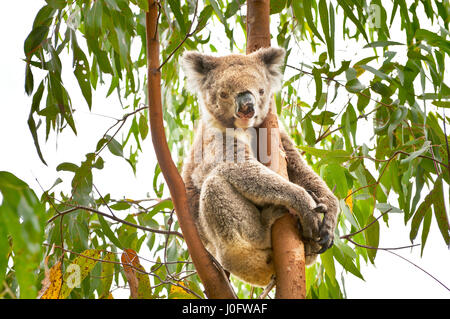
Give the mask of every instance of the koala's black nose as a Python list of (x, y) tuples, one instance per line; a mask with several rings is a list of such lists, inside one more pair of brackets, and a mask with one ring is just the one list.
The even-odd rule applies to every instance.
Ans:
[(236, 115), (240, 118), (250, 118), (254, 116), (255, 110), (254, 111), (255, 99), (253, 95), (253, 94), (248, 91), (244, 91), (246, 92), (239, 93), (236, 97), (236, 106), (237, 104)]

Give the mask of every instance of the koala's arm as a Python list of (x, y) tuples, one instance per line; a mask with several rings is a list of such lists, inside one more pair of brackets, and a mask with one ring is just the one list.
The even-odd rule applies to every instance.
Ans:
[[(314, 194), (319, 203), (326, 205), (326, 211), (320, 232), (327, 232), (332, 235), (336, 226), (338, 211), (338, 201), (335, 195), (331, 191), (326, 184), (309, 166), (302, 157), (294, 143), (289, 136), (284, 130), (280, 130), (281, 141), (286, 153), (287, 165), (289, 180), (294, 183), (302, 187), (306, 190)], [(324, 240), (325, 236), (320, 236)], [(332, 239), (329, 244), (331, 245)]]
[(243, 196), (248, 200), (259, 206), (276, 205), (291, 208), (297, 212), (301, 222), (304, 227), (303, 234), (308, 238), (315, 239), (320, 237), (320, 221), (321, 219), (318, 213), (314, 211), (316, 204), (312, 198), (305, 189), (283, 178), (255, 160), (248, 160), (242, 163), (235, 163), (225, 162), (218, 166), (211, 175), (219, 175), (229, 183)]

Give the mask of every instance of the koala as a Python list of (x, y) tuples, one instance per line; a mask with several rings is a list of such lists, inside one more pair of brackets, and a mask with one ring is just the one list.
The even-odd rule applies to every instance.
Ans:
[(273, 101), (273, 94), (281, 88), (282, 76), (280, 68), (284, 62), (285, 50), (278, 48), (265, 48), (248, 55), (234, 54), (218, 57), (191, 51), (183, 53), (181, 65), (186, 75), (188, 88), (197, 95), (201, 111), (201, 120), (196, 129), (193, 145), (183, 165), (182, 175), (187, 191), (190, 212), (194, 219), (204, 246), (220, 263), (224, 269), (240, 279), (253, 285), (262, 287), (267, 285), (274, 273), (271, 244), (271, 225), (290, 209), (296, 212), (305, 246), (307, 264), (313, 263), (317, 255), (332, 246), (338, 211), (337, 199), (324, 182), (304, 161), (290, 137), (284, 130), (280, 131), (282, 145), (286, 154), (289, 180), (282, 177), (258, 161), (255, 152), (255, 134), (251, 134), (264, 120)]

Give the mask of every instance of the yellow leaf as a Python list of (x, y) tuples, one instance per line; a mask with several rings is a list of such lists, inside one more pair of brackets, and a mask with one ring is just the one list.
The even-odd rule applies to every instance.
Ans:
[[(198, 299), (198, 297), (192, 294), (191, 294), (186, 290), (181, 287), (174, 285), (172, 285), (170, 289), (169, 296), (170, 299)], [(180, 282), (182, 281), (178, 282), (178, 285), (185, 287), (187, 286), (182, 282)]]
[(356, 71), (357, 73), (356, 72), (356, 77), (358, 77), (364, 73), (365, 71), (366, 70), (360, 67), (360, 66), (355, 64), (353, 67)]
[(353, 204), (352, 197), (351, 193), (352, 195), (352, 190), (350, 190), (352, 189), (348, 190), (347, 197), (345, 201), (348, 206), (349, 207), (351, 212), (353, 212)]
[(59, 299), (59, 295), (62, 284), (61, 262), (59, 262), (53, 266), (49, 271), (47, 265), (47, 259), (46, 257), (45, 265), (46, 269), (45, 270), (45, 277), (42, 282), (42, 288), (38, 295), (38, 298), (43, 299)]

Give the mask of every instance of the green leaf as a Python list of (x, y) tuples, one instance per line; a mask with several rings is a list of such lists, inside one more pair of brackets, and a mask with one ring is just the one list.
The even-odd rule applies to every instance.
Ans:
[(108, 148), (112, 154), (121, 157), (123, 157), (123, 148), (121, 144), (116, 140), (112, 137), (108, 135), (105, 135), (105, 136), (108, 140), (109, 141), (107, 145)]
[(349, 103), (342, 117), (342, 126), (345, 132), (344, 137), (347, 145), (348, 143), (347, 151), (351, 151), (350, 134), (353, 138), (353, 142), (356, 147), (356, 139), (357, 123), (357, 119), (355, 111), (352, 105), (352, 104)]
[(159, 165), (157, 162), (155, 169), (153, 179), (153, 189), (158, 198), (162, 197), (163, 195), (163, 193), (164, 183), (161, 183), (158, 188), (158, 177), (161, 173), (161, 170)]
[[(332, 5), (330, 1), (330, 11), (328, 13), (326, 0), (319, 0), (319, 13), (322, 27), (326, 42), (327, 46), (328, 53), (331, 60), (334, 61), (334, 13)], [(328, 15), (330, 14), (330, 20)], [(330, 21), (331, 22), (331, 29), (330, 26)]]
[(79, 203), (83, 205), (87, 205), (91, 203), (92, 199), (90, 195), (93, 186), (92, 179), (93, 181), (91, 161), (87, 160), (81, 164), (80, 168), (76, 171), (71, 183), (74, 200)]
[(40, 25), (32, 30), (26, 39), (24, 43), (24, 51), (25, 55), (27, 58), (27, 60), (31, 58), (31, 55), (35, 53), (37, 48), (41, 45), (42, 42), (46, 37), (48, 33), (49, 29), (49, 27), (44, 25)]
[(350, 152), (343, 150), (331, 150), (317, 149), (312, 147), (304, 146), (299, 146), (299, 148), (307, 153), (325, 160), (338, 163), (342, 163), (348, 161), (351, 154)]
[(141, 115), (139, 119), (139, 130), (142, 140), (143, 140), (147, 137), (149, 130), (148, 122), (146, 117), (145, 116), (141, 114)]
[(83, 95), (90, 109), (91, 109), (92, 105), (92, 96), (90, 78), (90, 73), (89, 62), (85, 54), (78, 45), (75, 38), (75, 33), (73, 32), (72, 38), (73, 60), (74, 74), (77, 80)]
[(105, 220), (103, 216), (99, 215), (97, 215), (100, 223), (103, 234), (118, 248), (122, 249), (123, 251), (124, 247), (120, 241), (116, 236), (111, 229), (111, 225)]
[(450, 45), (449, 41), (433, 32), (423, 29), (418, 29), (415, 34), (415, 38), (418, 40), (426, 40), (428, 44), (439, 47), (441, 49), (449, 55), (450, 55)]
[(335, 245), (332, 248), (333, 255), (336, 260), (343, 266), (343, 268), (357, 277), (363, 280), (364, 280), (364, 278), (361, 273), (360, 271), (354, 263), (351, 257), (343, 252)]
[[(439, 183), (436, 182), (434, 187), (432, 191), (426, 196), (424, 200), (419, 206), (412, 219), (411, 224), (410, 237), (411, 243), (416, 238), (418, 231), (419, 228), (426, 213), (430, 210), (433, 203), (438, 195), (439, 189)], [(442, 178), (438, 178), (439, 181)], [(436, 186), (437, 184), (438, 186), (437, 188)]]
[(399, 45), (403, 45), (405, 44), (393, 41), (375, 41), (373, 42), (369, 43), (363, 47), (366, 48), (372, 48), (383, 47)]
[[(0, 282), (3, 282), (5, 277), (9, 259), (8, 256), (10, 252), (10, 246), (8, 240), (0, 240)], [(0, 234), (1, 238), (8, 238), (8, 232), (6, 224), (2, 223), (0, 223)], [(0, 213), (2, 209), (0, 205)], [(0, 219), (1, 221), (1, 216)]]
[(60, 164), (59, 164), (56, 169), (58, 171), (68, 171), (76, 173), (75, 172), (80, 168), (75, 164), (67, 162), (65, 162)]
[(30, 64), (27, 64), (26, 68), (25, 81), (25, 92), (29, 95), (31, 95), (33, 91), (34, 82), (33, 79), (33, 75), (31, 69)]
[(330, 278), (335, 278), (336, 274), (335, 266), (333, 257), (333, 253), (331, 249), (328, 250), (320, 255), (321, 260), (327, 274)]
[(232, 1), (228, 3), (227, 8), (225, 14), (224, 14), (227, 19), (235, 15), (240, 8), (245, 2), (245, 0), (235, 0), (237, 1)]
[(424, 220), (422, 226), (421, 246), (421, 257), (422, 257), (426, 242), (429, 232), (432, 219), (432, 215), (431, 210), (428, 210), (425, 215), (424, 218)]
[(95, 168), (96, 168), (100, 170), (104, 168), (104, 162), (103, 158), (99, 156), (95, 163), (91, 166)]
[[(320, 39), (324, 44), (325, 42), (320, 34), (317, 29), (314, 23), (313, 19), (311, 3), (311, 0), (305, 0), (303, 1), (304, 9), (304, 13), (306, 21), (307, 21), (308, 25), (315, 36)], [(295, 1), (293, 2), (297, 2), (299, 1)]]
[(111, 83), (106, 96), (107, 98), (114, 90), (114, 89), (118, 88), (119, 84), (119, 77), (120, 76), (116, 75), (111, 78)]
[[(98, 36), (101, 32), (102, 23), (103, 9), (103, 1), (99, 0), (94, 2), (90, 10), (86, 13), (85, 20), (85, 26), (88, 37), (92, 37), (97, 38)], [(100, 63), (100, 58), (99, 61)]]
[(348, 0), (337, 0), (338, 4), (343, 8), (345, 14), (355, 25), (359, 31), (363, 36), (368, 43), (369, 41), (367, 35), (363, 26), (359, 20), (354, 14), (352, 8), (350, 8), (348, 4)]
[(388, 75), (374, 68), (367, 65), (361, 64), (360, 63), (359, 67), (372, 73), (378, 77), (379, 78), (383, 80), (390, 81), (391, 79)]
[(312, 123), (311, 118), (309, 117), (307, 117), (302, 120), (301, 125), (302, 129), (302, 133), (307, 144), (310, 145), (314, 145), (316, 140), (315, 133)]
[(36, 16), (34, 21), (33, 24), (33, 29), (34, 29), (39, 26), (45, 26), (49, 27), (50, 26), (53, 19), (53, 16), (56, 11), (55, 9), (50, 6), (46, 5), (41, 8)]
[(38, 111), (42, 97), (44, 89), (44, 80), (42, 80), (40, 84), (33, 97), (32, 102), (31, 109), (27, 123), (28, 123), (29, 129), (32, 135), (33, 141), (35, 145), (35, 147), (39, 157), (44, 164), (47, 165), (43, 157), (39, 144), (39, 142), (37, 134), (37, 127), (33, 117), (33, 113)]
[(64, 9), (66, 5), (67, 0), (45, 0), (48, 4), (51, 7), (55, 9)]
[(347, 194), (348, 190), (348, 186), (346, 180), (345, 172), (344, 168), (339, 165), (335, 163), (329, 163), (326, 167), (324, 174), (324, 178), (326, 181), (330, 189), (333, 189), (336, 185), (336, 193), (339, 198), (344, 198)]
[(358, 93), (357, 109), (361, 112), (363, 112), (366, 106), (369, 104), (371, 96), (370, 91), (368, 88), (364, 90)]
[(431, 145), (431, 141), (425, 141), (420, 149), (414, 152), (410, 153), (410, 155), (406, 158), (401, 160), (399, 164), (403, 164), (411, 162), (411, 161), (424, 153), (426, 153), (429, 149)]
[(270, 0), (270, 14), (276, 14), (281, 12), (286, 6), (287, 0)]
[(445, 206), (445, 201), (444, 197), (442, 179), (442, 175), (435, 181), (435, 187), (433, 191), (435, 191), (433, 198), (433, 207), (434, 213), (439, 229), (446, 244), (448, 247), (450, 244), (450, 226)]
[(432, 104), (437, 106), (439, 107), (446, 108), (450, 108), (450, 101), (433, 101)]
[(98, 294), (100, 299), (106, 298), (109, 294), (110, 290), (109, 292), (112, 282), (114, 273), (114, 264), (110, 262), (114, 262), (116, 261), (116, 257), (114, 253), (110, 252), (105, 252), (105, 254), (103, 258), (101, 258), (105, 261), (101, 263), (101, 286)]
[(210, 0), (210, 3), (214, 11), (218, 17), (221, 22), (221, 23), (225, 25), (226, 23), (225, 19), (216, 0)]
[[(116, 0), (105, 0), (105, 1), (107, 5), (107, 6), (116, 11), (120, 11), (120, 8)], [(144, 1), (147, 2), (147, 10), (144, 11), (148, 11), (148, 1)], [(138, 1), (141, 2), (143, 1)]]
[(330, 125), (334, 124), (335, 121), (333, 117), (337, 114), (334, 113), (329, 111), (324, 111), (317, 115), (312, 115), (308, 116), (312, 119), (312, 121), (320, 125)]
[(186, 26), (184, 20), (183, 14), (181, 11), (180, 0), (168, 0), (168, 2), (172, 12), (174, 15), (180, 27), (182, 34), (186, 34), (187, 33)]
[(345, 86), (348, 91), (352, 93), (357, 93), (365, 89), (365, 87), (361, 84), (359, 80), (355, 78), (347, 82)]
[(198, 23), (197, 28), (196, 27), (197, 32), (201, 31), (206, 25), (210, 18), (213, 12), (214, 11), (212, 6), (210, 5), (208, 5), (204, 7), (200, 14), (198, 19)]
[(380, 82), (375, 82), (371, 85), (371, 89), (375, 92), (379, 94), (383, 97), (390, 97), (393, 93), (391, 89), (387, 86), (384, 84)]
[(115, 27), (114, 29), (117, 35), (117, 39), (119, 47), (119, 51), (121, 59), (124, 63), (125, 65), (128, 63), (130, 51), (130, 39), (126, 32), (122, 29), (119, 27)]
[(317, 107), (319, 104), (321, 100), (322, 96), (322, 82), (321, 73), (319, 69), (315, 68), (314, 67), (312, 71), (315, 83), (316, 90), (315, 101), (313, 105), (313, 108)]
[(28, 126), (32, 135), (33, 140), (36, 150), (41, 161), (46, 165), (47, 165), (46, 161), (44, 160), (43, 155), (40, 148), (37, 133), (37, 129), (36, 124), (32, 116), (32, 114), (30, 114), (30, 115), (27, 122), (28, 124)]
[[(373, 222), (373, 224), (368, 227), (365, 231), (364, 233), (366, 238), (367, 245), (370, 246), (378, 248), (379, 243), (380, 229), (379, 222), (375, 219), (373, 215), (370, 215), (367, 222), (366, 226)], [(375, 260), (377, 249), (368, 249), (367, 252), (370, 260), (372, 264), (375, 264), (374, 260)]]
[(125, 201), (120, 201), (115, 204), (111, 205), (110, 204), (110, 208), (116, 210), (125, 210), (130, 208), (131, 206), (131, 204), (129, 202)]
[[(20, 294), (19, 298), (28, 299), (36, 298), (38, 291), (38, 280), (36, 273), (42, 260), (43, 254), (44, 232), (46, 221), (46, 211), (45, 204), (41, 202), (34, 192), (25, 182), (8, 172), (0, 171), (0, 192), (2, 200), (0, 202), (0, 233), (5, 236), (0, 240), (5, 242), (0, 245), (0, 278), (2, 282), (5, 275), (5, 264), (11, 263), (10, 267), (14, 269), (14, 276), (19, 288)], [(12, 262), (7, 260), (6, 255), (11, 242), (12, 247)], [(12, 241), (7, 241), (9, 236)]]

